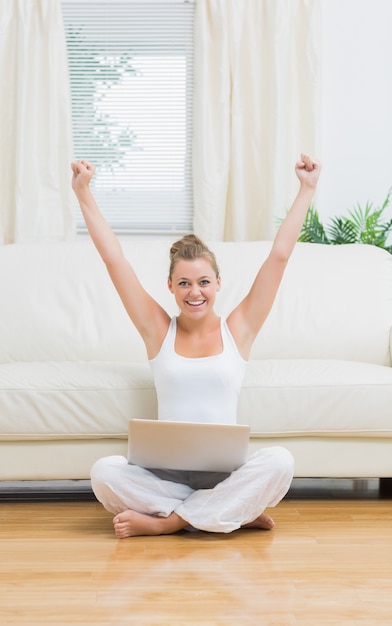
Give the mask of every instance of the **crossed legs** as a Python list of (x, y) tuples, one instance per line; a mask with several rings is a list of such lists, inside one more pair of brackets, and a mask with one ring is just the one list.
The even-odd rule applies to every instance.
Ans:
[(285, 448), (271, 447), (258, 451), (240, 468), (231, 474), (204, 476), (200, 487), (197, 475), (189, 481), (187, 472), (172, 472), (163, 478), (148, 470), (127, 464), (126, 459), (117, 456), (100, 459), (94, 466), (91, 473), (92, 486), (97, 498), (114, 516), (114, 530), (118, 538), (142, 535), (172, 534), (189, 526), (210, 532), (231, 532), (239, 528), (250, 528), (271, 529), (274, 525), (273, 519), (263, 512), (265, 508), (274, 506), (287, 494), (293, 475), (293, 458)]

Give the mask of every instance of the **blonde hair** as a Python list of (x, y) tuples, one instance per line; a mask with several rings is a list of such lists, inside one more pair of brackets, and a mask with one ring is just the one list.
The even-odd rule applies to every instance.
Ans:
[(170, 262), (169, 277), (171, 280), (175, 266), (179, 260), (194, 260), (200, 258), (204, 258), (209, 261), (218, 279), (219, 275), (219, 270), (215, 255), (205, 244), (200, 238), (193, 234), (188, 234), (183, 237), (172, 245), (170, 249)]

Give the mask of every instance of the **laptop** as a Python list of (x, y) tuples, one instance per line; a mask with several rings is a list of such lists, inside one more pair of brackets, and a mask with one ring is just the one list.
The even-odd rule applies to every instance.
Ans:
[(234, 425), (184, 422), (149, 419), (132, 419), (129, 423), (128, 452), (128, 463), (138, 465), (145, 468), (217, 472), (231, 472), (243, 465), (247, 457), (250, 431), (250, 427), (246, 425)]

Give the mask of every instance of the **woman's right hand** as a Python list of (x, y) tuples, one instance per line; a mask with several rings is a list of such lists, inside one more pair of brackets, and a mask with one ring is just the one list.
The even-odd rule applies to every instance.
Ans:
[(81, 191), (89, 187), (90, 180), (91, 180), (94, 174), (96, 169), (95, 165), (86, 160), (78, 160), (71, 163), (71, 168), (73, 173), (72, 180), (72, 188), (76, 194)]

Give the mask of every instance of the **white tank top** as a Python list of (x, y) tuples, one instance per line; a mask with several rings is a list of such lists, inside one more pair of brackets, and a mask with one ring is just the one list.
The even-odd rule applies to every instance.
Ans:
[(232, 424), (236, 423), (237, 408), (239, 395), (247, 363), (240, 354), (228, 327), (226, 321), (221, 320), (221, 331), (223, 350), (220, 354), (208, 357), (194, 358), (183, 357), (175, 352), (176, 325), (176, 317), (173, 317), (166, 336), (157, 356), (150, 361), (158, 399), (158, 418), (162, 420), (219, 423)]

